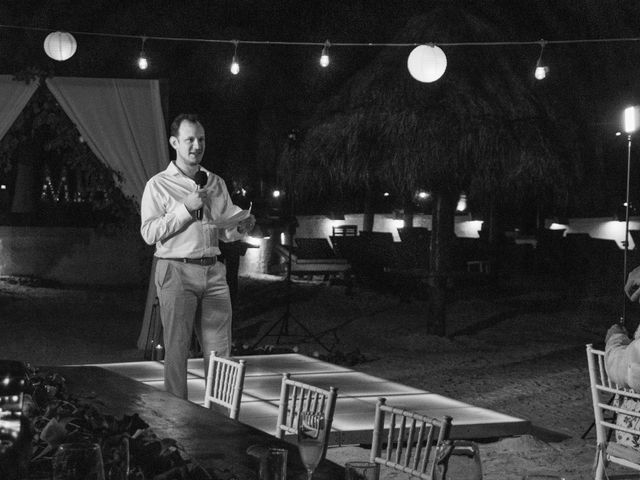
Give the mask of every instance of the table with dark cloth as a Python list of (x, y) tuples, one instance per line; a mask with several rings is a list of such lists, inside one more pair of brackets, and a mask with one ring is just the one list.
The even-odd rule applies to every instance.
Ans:
[[(288, 479), (305, 479), (305, 471), (296, 446), (231, 418), (224, 414), (195, 404), (145, 384), (95, 366), (51, 367), (67, 379), (69, 392), (75, 395), (88, 396), (95, 395), (96, 401), (100, 402), (103, 413), (117, 416), (138, 414), (159, 438), (171, 438), (183, 447), (187, 456), (208, 470), (230, 472), (239, 480), (257, 479), (258, 459), (246, 452), (249, 447), (255, 445), (284, 447), (288, 449)], [(344, 468), (327, 460), (323, 460), (314, 474), (314, 480), (334, 480), (344, 478)]]

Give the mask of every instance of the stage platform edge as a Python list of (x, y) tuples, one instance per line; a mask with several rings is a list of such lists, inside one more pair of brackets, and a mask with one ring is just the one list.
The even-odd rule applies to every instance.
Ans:
[[(413, 410), (422, 414), (438, 418), (449, 414), (453, 419), (451, 437), (455, 439), (482, 439), (506, 437), (531, 433), (531, 421), (472, 405), (431, 392), (404, 385), (300, 354), (284, 354), (240, 356), (234, 358), (245, 360), (247, 365), (244, 389), (239, 420), (268, 433), (274, 434), (282, 373), (290, 373), (294, 379), (325, 388), (332, 386), (339, 388), (330, 444), (334, 446), (361, 444), (370, 444), (371, 440), (375, 407), (378, 398), (385, 397), (389, 405)], [(99, 364), (95, 365), (163, 390), (163, 363), (158, 361)], [(189, 401), (202, 405), (204, 397), (204, 376), (203, 359), (188, 360)]]

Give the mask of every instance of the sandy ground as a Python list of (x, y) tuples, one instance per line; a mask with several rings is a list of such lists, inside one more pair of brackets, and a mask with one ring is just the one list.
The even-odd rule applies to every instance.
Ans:
[[(566, 479), (590, 479), (595, 447), (595, 431), (581, 438), (593, 420), (584, 344), (602, 343), (606, 329), (620, 317), (622, 297), (613, 286), (586, 279), (529, 278), (509, 279), (456, 287), (451, 293), (447, 319), (448, 337), (442, 338), (425, 334), (427, 300), (420, 294), (408, 298), (357, 283), (352, 295), (346, 295), (344, 287), (316, 281), (294, 282), (291, 314), (317, 333), (337, 326), (337, 335), (323, 334), (320, 339), (335, 351), (360, 360), (354, 369), (532, 421), (532, 434), (479, 442), (484, 479), (520, 479), (533, 472), (562, 475)], [(140, 329), (146, 292), (144, 288), (105, 289), (60, 287), (26, 279), (0, 278), (0, 356), (41, 365), (93, 363), (142, 360), (143, 353), (135, 345)], [(286, 290), (279, 278), (241, 278), (239, 303), (234, 322), (234, 333), (238, 346), (256, 339), (283, 313)], [(367, 446), (331, 447), (327, 457), (339, 463), (369, 457)], [(296, 345), (302, 353), (327, 353), (319, 345), (290, 336), (279, 343)], [(638, 308), (628, 306), (629, 323), (637, 322)], [(382, 478), (407, 478), (387, 472)], [(273, 337), (266, 337), (260, 345), (276, 341)], [(292, 320), (292, 334), (298, 328)]]

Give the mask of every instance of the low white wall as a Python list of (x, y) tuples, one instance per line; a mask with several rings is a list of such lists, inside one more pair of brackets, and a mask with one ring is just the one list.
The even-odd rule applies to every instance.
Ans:
[[(145, 245), (137, 232), (118, 231), (113, 233), (105, 233), (88, 228), (12, 227), (0, 225), (0, 275), (18, 275), (33, 276), (66, 284), (112, 285), (143, 284), (148, 281), (153, 248)], [(621, 246), (624, 239), (625, 223), (606, 218), (569, 219), (569, 225), (555, 225), (548, 221), (547, 228), (565, 228), (567, 233), (587, 233), (594, 238), (613, 239)], [(259, 273), (271, 273), (278, 260), (272, 255), (274, 243), (288, 243), (279, 235), (274, 238), (248, 240), (258, 248), (249, 248), (240, 261), (239, 275)], [(345, 220), (335, 221), (323, 216), (297, 216), (299, 226), (296, 231), (297, 237), (327, 238), (331, 236), (332, 226), (346, 224), (357, 225), (360, 231), (363, 224), (363, 214), (346, 214)], [(460, 216), (456, 217), (455, 234), (459, 237), (477, 238), (483, 222), (473, 220), (468, 216)], [(395, 240), (399, 241), (397, 229), (403, 227), (402, 222), (387, 215), (377, 214), (374, 219), (374, 230), (391, 232)], [(413, 225), (431, 228), (431, 215), (415, 215)], [(640, 230), (640, 219), (634, 217), (630, 222), (630, 230)], [(630, 235), (630, 249), (635, 248)]]
[(137, 232), (98, 233), (95, 229), (85, 228), (17, 227), (1, 226), (0, 231), (0, 275), (33, 276), (70, 285), (86, 284), (95, 285), (122, 285), (144, 283), (148, 277), (152, 250), (145, 245)]
[[(240, 275), (254, 273), (270, 273), (269, 268), (275, 261), (272, 257), (273, 244), (288, 244), (285, 234), (277, 234), (277, 238), (261, 239), (250, 238), (249, 243), (260, 247), (248, 249), (244, 257), (241, 257), (239, 271)], [(363, 214), (345, 214), (345, 220), (332, 220), (322, 215), (297, 216), (298, 224), (295, 235), (302, 238), (329, 238), (332, 234), (332, 227), (342, 225), (357, 225), (359, 231), (363, 225)], [(455, 234), (459, 237), (479, 238), (478, 232), (482, 226), (482, 221), (472, 220), (469, 215), (455, 215)], [(403, 220), (399, 220), (388, 214), (375, 214), (373, 231), (392, 232), (395, 241), (400, 241), (397, 229), (404, 226)], [(418, 214), (414, 216), (413, 226), (431, 228), (431, 215)]]
[[(569, 219), (567, 224), (554, 223), (551, 219), (545, 222), (546, 228), (557, 230), (558, 229), (565, 229), (564, 235), (575, 233), (585, 233), (594, 238), (598, 239), (615, 240), (619, 248), (624, 249), (624, 243), (626, 235), (626, 222), (616, 220), (611, 217), (604, 217), (600, 218), (573, 218)], [(629, 230), (640, 230), (640, 218), (636, 217), (630, 217), (629, 222)], [(631, 235), (629, 235), (629, 250), (635, 249), (635, 244)]]

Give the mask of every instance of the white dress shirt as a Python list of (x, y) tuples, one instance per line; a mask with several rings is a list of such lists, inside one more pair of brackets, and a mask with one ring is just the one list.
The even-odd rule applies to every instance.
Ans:
[(211, 257), (219, 255), (218, 240), (231, 241), (237, 240), (245, 236), (238, 232), (236, 227), (225, 229), (218, 228), (215, 222), (220, 222), (243, 210), (232, 202), (224, 181), (218, 176), (201, 167), (208, 175), (206, 186), (207, 196), (204, 203), (202, 220), (198, 220), (188, 211), (183, 202), (184, 198), (197, 188), (195, 181), (184, 174), (172, 161), (165, 170), (152, 177), (146, 184), (141, 203), (141, 235), (147, 244), (156, 246), (155, 256), (161, 258), (192, 258)]
[(639, 391), (640, 387), (640, 326), (636, 332), (633, 341), (620, 326), (616, 324), (609, 329), (606, 336), (605, 355), (605, 368), (611, 380), (620, 385), (626, 387)]

